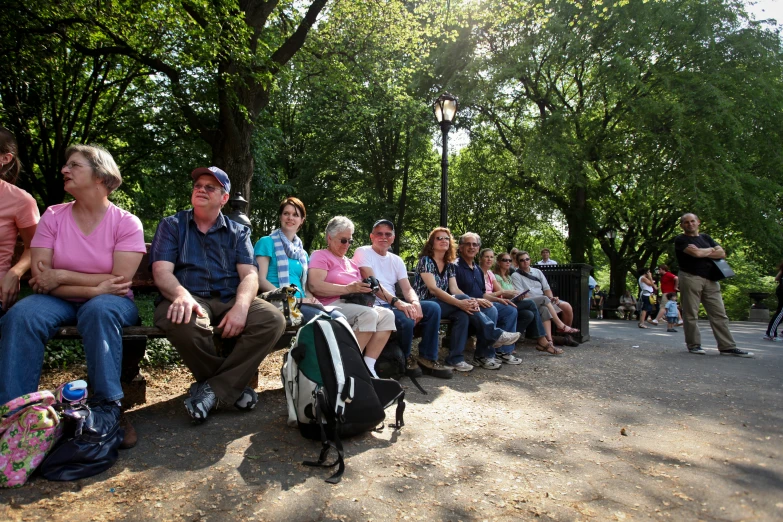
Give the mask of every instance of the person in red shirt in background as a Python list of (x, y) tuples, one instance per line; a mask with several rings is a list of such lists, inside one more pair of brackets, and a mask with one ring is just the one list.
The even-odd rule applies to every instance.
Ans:
[[(658, 266), (658, 271), (660, 278), (660, 288), (662, 296), (658, 314), (655, 321), (659, 321), (666, 313), (666, 310), (665, 306), (668, 301), (666, 295), (670, 293), (677, 293), (679, 290), (679, 280), (677, 276), (673, 274), (665, 263)], [(681, 313), (678, 308), (678, 326), (683, 324)]]

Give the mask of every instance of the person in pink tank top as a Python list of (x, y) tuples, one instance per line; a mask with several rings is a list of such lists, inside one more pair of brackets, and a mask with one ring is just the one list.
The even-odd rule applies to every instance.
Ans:
[[(92, 394), (91, 401), (119, 416), (123, 393), (120, 381), (122, 353), (122, 327), (138, 324), (138, 314), (130, 289), (132, 279), (146, 250), (141, 222), (137, 217), (111, 203), (107, 196), (123, 182), (119, 170), (111, 155), (103, 149), (95, 146), (75, 145), (66, 150), (66, 165), (61, 169), (65, 191), (74, 196), (74, 202), (50, 206), (41, 218), (31, 244), (31, 268), (33, 277), (29, 282), (35, 294), (21, 300), (0, 319), (0, 404), (37, 390), (46, 343), (62, 325), (76, 325), (83, 339)], [(129, 423), (125, 422), (126, 444), (135, 438)]]
[[(21, 277), (30, 269), (30, 244), (40, 218), (36, 201), (25, 191), (15, 186), (22, 165), (18, 159), (18, 147), (14, 135), (4, 127), (0, 127), (0, 318), (15, 303), (19, 292)], [(24, 244), (24, 251), (17, 263), (11, 266), (14, 249), (20, 235)]]

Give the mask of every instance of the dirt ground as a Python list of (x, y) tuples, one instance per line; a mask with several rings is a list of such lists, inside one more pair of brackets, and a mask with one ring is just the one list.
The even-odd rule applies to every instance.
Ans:
[[(254, 412), (243, 413), (230, 409), (215, 413), (204, 425), (191, 425), (181, 404), (191, 379), (186, 369), (176, 368), (148, 372), (148, 403), (130, 412), (139, 435), (138, 447), (122, 452), (116, 466), (99, 476), (70, 483), (56, 483), (37, 478), (21, 489), (0, 490), (0, 520), (559, 520), (783, 520), (783, 384), (783, 346), (772, 346), (752, 360), (687, 354), (683, 349), (665, 345), (646, 333), (630, 342), (597, 337), (560, 357), (543, 356), (528, 345), (517, 348), (523, 364), (498, 371), (475, 370), (446, 381), (425, 377), (420, 381), (429, 393), (422, 396), (406, 378), (406, 426), (398, 433), (373, 433), (345, 441), (347, 471), (339, 485), (325, 483), (330, 471), (302, 466), (301, 461), (317, 457), (319, 446), (286, 426), (285, 400), (279, 379), (281, 351), (264, 362), (259, 389), (261, 402)], [(76, 372), (49, 372), (43, 385), (58, 383), (80, 374)]]

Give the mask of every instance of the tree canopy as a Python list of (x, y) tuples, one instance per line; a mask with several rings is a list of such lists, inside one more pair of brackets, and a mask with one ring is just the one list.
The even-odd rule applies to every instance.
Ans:
[(5, 79), (0, 85), (0, 121), (17, 135), (26, 170), (20, 182), (44, 207), (64, 200), (59, 170), (67, 145), (82, 142), (103, 143), (117, 158), (126, 181), (115, 197), (152, 227), (159, 217), (188, 205), (187, 172), (197, 165), (215, 164), (226, 170), (237, 190), (250, 200), (256, 237), (276, 226), (277, 203), (288, 194), (300, 197), (309, 209), (302, 236), (308, 249), (320, 246), (324, 223), (336, 213), (354, 218), (360, 241), (380, 216), (397, 224), (396, 250), (410, 263), (437, 219), (439, 196), (439, 132), (431, 112), (431, 101), (446, 89), (461, 99), (455, 129), (465, 146), (451, 152), (450, 224), (455, 234), (473, 230), (495, 249), (551, 247), (555, 258), (610, 266), (612, 285), (619, 293), (630, 270), (669, 260), (680, 214), (695, 211), (716, 237), (724, 237), (750, 263), (770, 263), (783, 255), (780, 208), (783, 180), (783, 49), (777, 28), (749, 20), (739, 0), (621, 0), (617, 2), (561, 0), (403, 1), (290, 2), (251, 0), (83, 1), (15, 0), (0, 7), (0, 61)]

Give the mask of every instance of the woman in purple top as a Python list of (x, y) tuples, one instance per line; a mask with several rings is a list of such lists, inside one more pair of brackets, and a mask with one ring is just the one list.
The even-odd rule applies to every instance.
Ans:
[(138, 314), (130, 289), (132, 279), (146, 250), (141, 222), (137, 217), (113, 205), (107, 196), (120, 185), (122, 180), (115, 162), (108, 152), (98, 147), (78, 145), (66, 150), (66, 163), (62, 170), (65, 191), (74, 197), (74, 202), (51, 206), (42, 216), (31, 244), (33, 278), (29, 282), (36, 294), (21, 300), (0, 320), (0, 404), (37, 389), (43, 361), (45, 343), (64, 325), (76, 325), (83, 340), (93, 401), (105, 404), (119, 417), (119, 402), (123, 395), (120, 380), (122, 352), (122, 327), (137, 324)]

